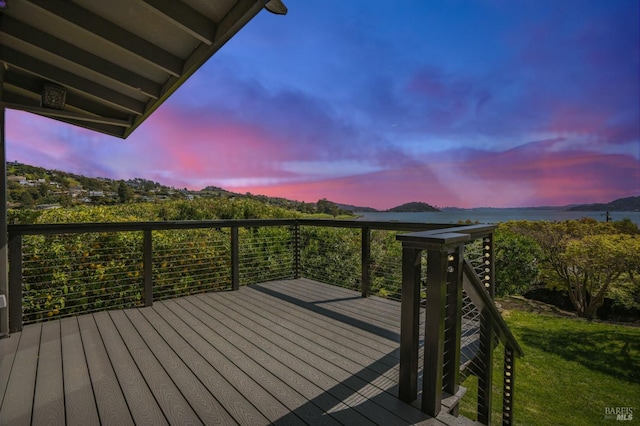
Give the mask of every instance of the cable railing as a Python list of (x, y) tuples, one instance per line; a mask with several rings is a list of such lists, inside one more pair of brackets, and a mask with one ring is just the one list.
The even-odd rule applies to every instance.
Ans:
[[(513, 357), (522, 353), (493, 305), (494, 262), (493, 257), (493, 225), (460, 226), (410, 223), (301, 219), (244, 220), (28, 225), (9, 225), (10, 332), (19, 331), (24, 324), (103, 310), (153, 305), (153, 301), (211, 291), (236, 290), (243, 285), (302, 277), (359, 291), (363, 297), (374, 295), (400, 300), (402, 304), (399, 398), (411, 403), (421, 393), (423, 411), (435, 417), (445, 405), (448, 412), (457, 415), (457, 402), (461, 384), (470, 376), (478, 376), (478, 422), (488, 423), (492, 405), (492, 354), (499, 343), (510, 363), (506, 366), (502, 410), (506, 424), (512, 409), (512, 377), (507, 377), (507, 369), (514, 373)], [(419, 315), (425, 315), (424, 330), (420, 329)]]
[(103, 310), (149, 305), (154, 301), (209, 291), (236, 289), (241, 285), (305, 276), (322, 282), (362, 291), (365, 296), (372, 293), (399, 298), (400, 276), (393, 269), (393, 263), (401, 260), (388, 254), (393, 251), (387, 246), (398, 231), (433, 229), (435, 225), (373, 222), (290, 219), (277, 220), (203, 221), (10, 225), (10, 330), (19, 330), (24, 324)]
[(286, 225), (282, 226), (254, 227), (239, 227), (239, 257), (238, 262), (239, 274), (239, 285), (245, 285), (282, 279), (290, 279), (294, 277), (294, 236), (293, 225)]
[(230, 266), (231, 262), (230, 228), (206, 228), (204, 229), (191, 229), (157, 230), (152, 232), (152, 245), (153, 265), (152, 269), (153, 295), (153, 300), (160, 300), (203, 292), (230, 288), (231, 284)]
[(309, 226), (305, 225), (300, 228), (301, 276), (321, 282), (359, 291), (362, 287), (361, 230), (354, 228), (331, 228), (323, 226)]

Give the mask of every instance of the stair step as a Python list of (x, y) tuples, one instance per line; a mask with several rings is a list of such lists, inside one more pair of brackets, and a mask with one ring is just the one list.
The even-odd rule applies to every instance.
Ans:
[[(479, 425), (481, 424), (463, 416), (458, 416), (458, 406), (459, 402), (468, 390), (464, 387), (460, 386), (455, 395), (453, 395), (443, 392), (441, 403), (441, 411), (435, 418), (426, 423), (430, 425), (435, 424), (439, 425), (443, 424), (448, 425), (461, 425), (465, 426), (472, 425)], [(417, 400), (411, 404), (421, 410), (421, 398), (419, 394)]]
[(458, 407), (459, 402), (466, 393), (467, 389), (464, 387), (460, 386), (457, 393), (453, 395), (447, 393), (443, 393), (441, 404), (441, 411), (448, 414), (457, 415)]
[(450, 414), (440, 412), (436, 418), (437, 421), (443, 424), (450, 426), (479, 426), (483, 424), (463, 416), (454, 416)]

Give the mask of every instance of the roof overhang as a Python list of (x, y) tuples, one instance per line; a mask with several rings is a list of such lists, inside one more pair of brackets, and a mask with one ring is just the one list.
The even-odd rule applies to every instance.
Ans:
[(278, 0), (0, 0), (0, 76), (1, 84), (0, 101), (6, 108), (27, 111), (125, 139), (202, 65), (212, 56), (264, 7), (274, 13), (286, 13), (286, 7)]

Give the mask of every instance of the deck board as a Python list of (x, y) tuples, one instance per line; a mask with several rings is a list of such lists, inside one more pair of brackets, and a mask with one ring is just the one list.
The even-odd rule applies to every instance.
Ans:
[[(274, 422), (290, 412), (287, 408), (254, 379), (261, 379), (258, 377), (252, 377), (242, 368), (242, 364), (237, 365), (237, 356), (229, 358), (219, 351), (216, 346), (212, 341), (215, 337), (205, 325), (192, 323), (192, 327), (198, 331), (210, 347), (206, 348), (208, 354), (207, 359), (214, 367), (219, 372), (230, 379), (239, 392), (265, 416), (270, 422)], [(219, 343), (224, 346), (224, 342)]]
[(3, 392), (4, 396), (2, 405), (0, 408), (0, 424), (7, 425), (26, 425), (30, 424), (31, 418), (38, 360), (38, 355), (42, 324), (34, 324), (36, 326), (23, 330), (19, 337), (19, 341), (7, 386), (7, 391)]
[(33, 422), (37, 424), (56, 425), (63, 425), (66, 423), (64, 406), (64, 393), (60, 325), (60, 321), (50, 321), (43, 324), (41, 334), (39, 357), (47, 362), (39, 362), (38, 365), (35, 389), (33, 415)]
[[(222, 312), (229, 317), (228, 325), (235, 332), (242, 335), (250, 333), (247, 337), (270, 349), (280, 359), (286, 364), (295, 365), (297, 370), (318, 385), (321, 389), (319, 395), (328, 391), (339, 403), (340, 409), (329, 408), (329, 412), (334, 416), (347, 417), (348, 422), (367, 422), (366, 413), (359, 405), (351, 406), (355, 411), (349, 410), (347, 405), (343, 407), (342, 401), (353, 394), (352, 390), (342, 384), (332, 376), (341, 374), (336, 366), (313, 352), (320, 347), (308, 349), (309, 342), (299, 339), (294, 335), (284, 336), (277, 331), (282, 332), (282, 327), (274, 321), (260, 316), (252, 310), (246, 310), (239, 306), (235, 306), (231, 303), (217, 305), (221, 298), (216, 297), (209, 300), (210, 308), (203, 305), (204, 301), (197, 300), (198, 305), (212, 314), (216, 311)], [(340, 410), (346, 410), (347, 416), (340, 415)], [(249, 316), (242, 315), (247, 312)]]
[(200, 420), (205, 424), (214, 424), (222, 419), (216, 414), (220, 407), (213, 396), (192, 371), (174, 351), (175, 343), (173, 347), (165, 339), (166, 334), (161, 332), (161, 327), (167, 326), (160, 323), (157, 327), (152, 324), (137, 310), (129, 310), (125, 314), (141, 335), (162, 366), (166, 371)]
[(182, 420), (190, 424), (200, 424), (199, 419), (170, 376), (172, 368), (166, 369), (157, 358), (164, 356), (162, 353), (154, 353), (128, 319), (122, 311), (113, 311), (111, 312), (101, 312), (99, 316), (110, 317), (121, 336), (143, 377), (163, 411), (169, 423), (176, 424)]
[(20, 339), (21, 333), (17, 333), (9, 338), (4, 338), (0, 340), (1, 344), (0, 345), (0, 408), (2, 407), (5, 394), (5, 392), (12, 368)]
[(0, 424), (139, 424), (191, 424), (292, 425), (411, 424), (442, 425), (439, 420), (433, 419), (397, 398), (400, 303), (375, 297), (363, 298), (356, 292), (304, 279), (271, 282), (243, 287), (239, 291), (202, 294), (155, 302), (151, 307), (108, 311), (25, 326), (23, 331), (0, 341)]
[[(206, 424), (230, 424), (234, 422), (233, 418), (243, 418), (249, 421), (250, 417), (241, 410), (235, 410), (233, 405), (245, 400), (223, 376), (216, 372), (208, 361), (194, 349), (203, 342), (195, 342), (196, 337), (189, 334), (194, 331), (184, 324), (180, 324), (181, 320), (175, 316), (174, 311), (165, 309), (163, 304), (154, 309), (140, 312), (156, 329), (194, 375), (199, 378), (201, 385), (206, 390), (205, 397), (199, 396), (197, 402), (209, 405), (204, 410), (207, 415), (199, 414)], [(257, 413), (253, 420), (258, 417), (262, 421), (267, 421)], [(244, 402), (243, 406), (251, 405)], [(184, 333), (179, 332), (184, 329)]]
[(111, 343), (106, 346), (107, 353), (114, 367), (114, 371), (118, 380), (132, 417), (136, 424), (153, 424), (162, 425), (168, 423), (161, 409), (144, 379), (122, 338), (108, 315), (96, 315), (96, 319), (102, 338)]
[(70, 425), (86, 425), (91, 426), (100, 424), (98, 413), (85, 355), (77, 317), (69, 317), (59, 321), (61, 330), (61, 346), (63, 365), (64, 392), (66, 422)]
[[(93, 391), (99, 416), (102, 423), (108, 421), (114, 424), (128, 425), (134, 423), (130, 413), (106, 350), (105, 345), (98, 330), (95, 318), (99, 318), (107, 312), (101, 312), (94, 315), (79, 316), (78, 321), (84, 350), (86, 358)], [(115, 342), (109, 341), (105, 344), (109, 346)]]
[[(198, 316), (198, 310), (193, 308), (189, 312), (178, 305), (179, 300), (173, 310), (174, 315), (178, 315), (191, 323), (194, 330), (198, 330), (207, 343), (214, 347), (225, 357), (251, 378), (261, 384), (264, 390), (271, 395), (285, 407), (288, 412), (292, 411), (306, 402), (305, 398), (285, 381), (281, 380), (264, 366), (264, 357), (256, 359), (252, 357), (255, 352), (251, 352), (243, 342), (228, 340), (215, 331), (216, 326), (211, 317), (207, 317), (201, 312)], [(334, 424), (328, 421), (323, 423), (324, 412), (317, 408), (309, 407), (300, 417), (316, 419), (319, 423)], [(191, 311), (195, 311), (192, 315)]]

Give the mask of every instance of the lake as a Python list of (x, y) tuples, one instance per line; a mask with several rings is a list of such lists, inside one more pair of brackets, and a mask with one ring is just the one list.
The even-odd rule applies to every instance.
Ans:
[[(561, 221), (588, 217), (602, 222), (606, 221), (606, 212), (572, 211), (533, 209), (514, 209), (480, 209), (458, 210), (447, 210), (440, 212), (423, 212), (407, 213), (385, 212), (354, 212), (359, 216), (358, 220), (375, 221), (390, 221), (450, 224), (468, 220), (480, 223), (498, 223), (512, 220), (551, 221)], [(617, 221), (627, 218), (640, 227), (640, 211), (632, 212), (610, 212), (611, 220)]]

